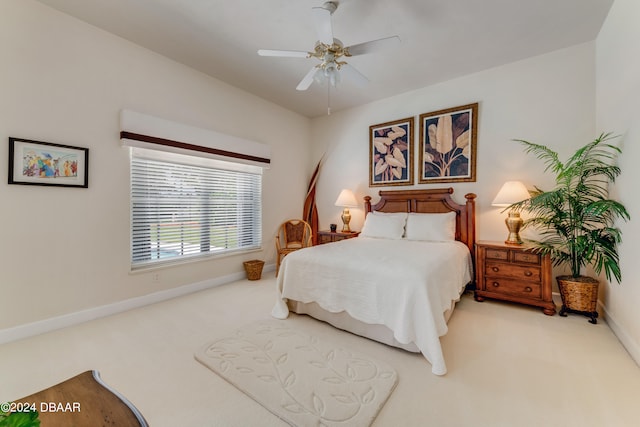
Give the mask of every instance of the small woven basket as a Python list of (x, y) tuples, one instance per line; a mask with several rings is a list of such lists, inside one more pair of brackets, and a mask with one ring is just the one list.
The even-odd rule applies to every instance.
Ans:
[(243, 262), (244, 267), (247, 275), (247, 280), (260, 280), (262, 271), (264, 265), (264, 261), (258, 260), (252, 260)]
[(597, 307), (598, 289), (599, 282), (595, 279), (587, 277), (557, 276), (557, 280), (563, 303), (569, 309), (582, 312), (595, 312)]

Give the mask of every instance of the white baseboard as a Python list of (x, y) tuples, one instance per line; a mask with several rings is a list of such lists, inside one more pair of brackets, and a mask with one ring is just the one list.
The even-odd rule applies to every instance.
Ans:
[[(604, 320), (617, 338), (638, 366), (640, 366), (640, 344), (633, 340), (633, 338), (620, 325), (607, 309), (607, 307), (603, 304), (601, 300), (597, 301), (598, 312), (602, 315), (600, 317)], [(553, 292), (555, 302), (561, 306), (561, 295), (557, 292)]]
[[(211, 288), (246, 278), (246, 274), (242, 271), (228, 275), (150, 294), (110, 304), (63, 315), (14, 327), (0, 330), (0, 345), (63, 328), (148, 305)], [(263, 271), (275, 271), (275, 264), (269, 264), (264, 267)]]
[(607, 309), (605, 305), (598, 301), (599, 306), (605, 320), (610, 328), (638, 366), (640, 366), (640, 345), (635, 341), (632, 338), (620, 325)]

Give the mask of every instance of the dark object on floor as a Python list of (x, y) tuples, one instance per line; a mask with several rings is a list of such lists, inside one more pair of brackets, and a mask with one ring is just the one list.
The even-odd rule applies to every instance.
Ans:
[(102, 381), (98, 371), (93, 370), (85, 372), (58, 384), (18, 400), (15, 402), (25, 404), (36, 409), (40, 414), (39, 418), (43, 427), (69, 426), (80, 427), (114, 426), (121, 427), (148, 427), (148, 423), (134, 405), (118, 392), (111, 388)]

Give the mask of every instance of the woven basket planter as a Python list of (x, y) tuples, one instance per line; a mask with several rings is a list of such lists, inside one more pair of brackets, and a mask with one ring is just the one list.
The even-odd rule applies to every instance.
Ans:
[(597, 323), (596, 317), (598, 317), (597, 308), (599, 281), (593, 278), (585, 276), (575, 277), (569, 275), (565, 276), (558, 276), (557, 279), (563, 305), (559, 315), (565, 317), (567, 312), (586, 315), (591, 318), (590, 322), (594, 324)]
[(264, 265), (264, 261), (258, 260), (252, 260), (243, 262), (244, 267), (247, 274), (247, 280), (260, 280), (262, 271)]

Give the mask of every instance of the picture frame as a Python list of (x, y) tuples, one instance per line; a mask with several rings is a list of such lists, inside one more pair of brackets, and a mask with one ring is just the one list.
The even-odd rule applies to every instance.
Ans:
[(477, 133), (478, 103), (474, 103), (457, 107), (422, 114), (419, 116), (420, 126), (419, 168), (419, 183), (476, 182)]
[(8, 184), (72, 187), (88, 188), (88, 157), (89, 149), (85, 148), (26, 139), (9, 137), (9, 157)]
[(410, 117), (369, 126), (369, 187), (382, 186), (414, 185), (414, 178), (413, 164), (414, 160), (414, 117)]

